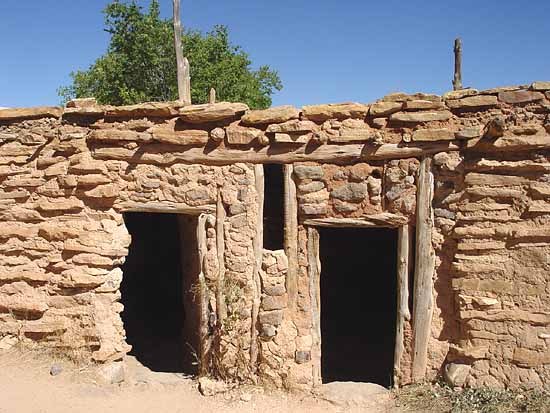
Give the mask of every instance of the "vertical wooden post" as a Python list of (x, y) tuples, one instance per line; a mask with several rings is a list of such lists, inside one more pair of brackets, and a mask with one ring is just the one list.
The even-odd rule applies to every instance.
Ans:
[(257, 205), (258, 211), (256, 225), (256, 233), (253, 242), (253, 248), (255, 259), (253, 267), (253, 287), (252, 316), (251, 335), (250, 358), (250, 365), (252, 372), (256, 371), (258, 356), (258, 339), (257, 322), (259, 313), (261, 296), (261, 286), (260, 271), (262, 263), (263, 253), (263, 215), (264, 193), (264, 171), (262, 163), (254, 165), (255, 183), (255, 187), (257, 195)]
[(312, 323), (312, 346), (313, 374), (314, 384), (320, 384), (322, 380), (320, 369), (321, 355), (321, 328), (320, 313), (321, 309), (320, 296), (320, 283), (321, 265), (319, 255), (319, 232), (314, 227), (307, 227), (307, 234), (308, 273), (310, 292), (310, 304)]
[(204, 271), (204, 264), (207, 251), (206, 228), (206, 222), (208, 218), (208, 214), (202, 214), (198, 217), (196, 230), (198, 262), (199, 266), (199, 273), (198, 277), (200, 294), (199, 301), (200, 308), (199, 347), (198, 351), (200, 359), (199, 371), (199, 375), (204, 376), (207, 372), (208, 364), (207, 359), (210, 346), (210, 342), (208, 338), (208, 327), (209, 315), (208, 306), (207, 289)]
[(298, 213), (296, 190), (296, 186), (292, 177), (293, 171), (293, 164), (286, 164), (283, 166), (284, 180), (284, 196), (285, 200), (284, 209), (284, 247), (288, 262), (288, 269), (286, 279), (286, 288), (288, 296), (288, 306), (291, 311), (296, 308), (298, 281)]
[(216, 90), (213, 88), (211, 88), (209, 94), (209, 103), (212, 104), (216, 103)]
[(180, 14), (180, 0), (173, 0), (173, 15), (174, 37), (174, 42), (176, 54), (177, 68), (177, 80), (179, 101), (185, 104), (191, 104), (190, 77), (189, 61), (183, 55), (181, 38), (182, 30)]
[(225, 208), (222, 201), (221, 188), (218, 188), (216, 212), (216, 243), (218, 263), (218, 272), (216, 297), (217, 315), (219, 322), (223, 322), (227, 315), (227, 311), (224, 294), (225, 278), (225, 249), (224, 228), (224, 224), (226, 216)]
[(462, 83), (462, 72), (461, 68), (462, 58), (462, 47), (460, 38), (456, 38), (454, 45), (454, 54), (455, 60), (454, 65), (454, 69), (453, 90), (459, 90), (463, 88)]
[(414, 281), (413, 330), (414, 345), (412, 371), (412, 380), (417, 382), (425, 379), (427, 367), (427, 355), (431, 329), (431, 323), (433, 311), (433, 276), (435, 265), (435, 254), (432, 243), (433, 213), (432, 209), (433, 189), (433, 176), (431, 172), (431, 158), (426, 157), (421, 160), (418, 174), (416, 214), (417, 219), (416, 232), (416, 255)]
[(410, 225), (398, 227), (397, 267), (397, 312), (396, 335), (394, 362), (394, 384), (397, 388), (397, 378), (400, 368), (400, 363), (404, 348), (404, 327), (405, 321), (409, 321), (411, 317), (409, 309), (409, 286), (408, 284), (410, 263), (409, 259), (411, 246), (411, 232), (412, 230)]

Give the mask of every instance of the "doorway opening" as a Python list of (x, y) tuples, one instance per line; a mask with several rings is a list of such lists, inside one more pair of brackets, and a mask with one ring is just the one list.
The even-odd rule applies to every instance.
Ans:
[(263, 228), (264, 226), (264, 248), (271, 250), (284, 249), (284, 178), (283, 165), (279, 164), (264, 164), (264, 211), (263, 215), (264, 219)]
[(123, 266), (123, 280), (121, 286), (121, 301), (125, 308), (121, 315), (125, 328), (128, 344), (132, 345), (132, 350), (129, 354), (135, 356), (140, 363), (156, 372), (179, 372), (189, 374), (196, 374), (198, 369), (197, 356), (200, 352), (200, 338), (199, 334), (200, 312), (199, 298), (193, 293), (198, 280), (199, 268), (197, 257), (196, 218), (191, 216), (175, 214), (147, 213), (124, 213), (124, 220), (132, 239), (127, 258)]
[(397, 283), (396, 279), (397, 263), (397, 230), (388, 228), (319, 228), (320, 238), (319, 253), (321, 264), (320, 287), (321, 309), (321, 373), (323, 382), (342, 381), (372, 382), (388, 387), (392, 386), (395, 342), (397, 302)]

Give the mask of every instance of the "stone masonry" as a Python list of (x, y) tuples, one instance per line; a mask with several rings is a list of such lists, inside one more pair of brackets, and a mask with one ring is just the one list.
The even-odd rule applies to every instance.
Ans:
[[(463, 89), (442, 95), (393, 93), (371, 104), (348, 103), (308, 106), (299, 109), (286, 105), (256, 112), (237, 102), (184, 106), (171, 102), (118, 107), (96, 105), (95, 99), (75, 99), (63, 107), (0, 109), (0, 343), (54, 347), (102, 362), (120, 360), (129, 350), (121, 317), (120, 284), (124, 275), (120, 268), (132, 243), (121, 214), (130, 211), (168, 212), (195, 215), (203, 225), (205, 249), (201, 250), (205, 318), (216, 327), (212, 337), (205, 339), (202, 372), (235, 380), (265, 381), (280, 387), (310, 388), (319, 384), (320, 340), (316, 331), (316, 297), (313, 272), (311, 229), (318, 225), (416, 226), (419, 160), (429, 157), (434, 181), (432, 246), (435, 253), (432, 294), (434, 305), (428, 345), (427, 380), (443, 375), (456, 386), (550, 387), (550, 81), (486, 90)], [(293, 167), (290, 181), (295, 188), (296, 237), (286, 240), (285, 250), (263, 250), (261, 224), (262, 199), (269, 198), (269, 187), (263, 192), (258, 164), (278, 163)], [(408, 318), (404, 325), (404, 350), (395, 377), (399, 385), (412, 382), (414, 324)], [(296, 260), (287, 254), (293, 242)]]

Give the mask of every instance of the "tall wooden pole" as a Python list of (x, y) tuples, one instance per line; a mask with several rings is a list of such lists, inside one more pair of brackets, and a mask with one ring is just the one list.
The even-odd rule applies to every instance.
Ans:
[(460, 38), (456, 38), (454, 45), (454, 51), (455, 61), (454, 70), (453, 89), (458, 90), (462, 89), (462, 72), (461, 68), (462, 58), (462, 47)]
[(180, 0), (173, 0), (173, 15), (174, 37), (177, 65), (177, 80), (179, 101), (185, 104), (191, 104), (190, 77), (189, 62), (183, 55), (181, 38), (182, 30), (180, 15)]

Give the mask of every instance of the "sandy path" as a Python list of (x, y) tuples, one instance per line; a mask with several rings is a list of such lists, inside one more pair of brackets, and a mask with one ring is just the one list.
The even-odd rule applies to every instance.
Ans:
[[(54, 377), (49, 374), (52, 361), (29, 353), (23, 354), (11, 351), (0, 355), (0, 413), (65, 413), (98, 412), (137, 413), (190, 412), (194, 413), (207, 412), (305, 412), (309, 413), (342, 411), (325, 402), (309, 397), (281, 393), (265, 394), (260, 389), (250, 388), (212, 397), (204, 397), (199, 393), (195, 381), (188, 379), (180, 379), (174, 384), (165, 384), (158, 382), (137, 382), (132, 380), (121, 385), (102, 385), (95, 383), (93, 377), (86, 368), (80, 372), (69, 364), (58, 362), (63, 368), (62, 373)], [(245, 402), (240, 399), (242, 394), (247, 395), (250, 400)]]

